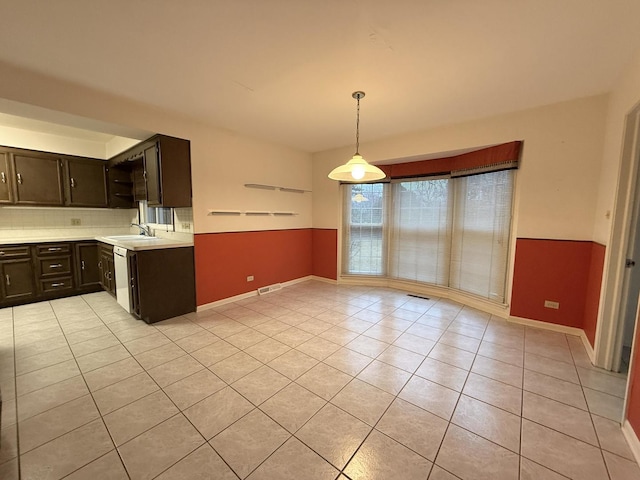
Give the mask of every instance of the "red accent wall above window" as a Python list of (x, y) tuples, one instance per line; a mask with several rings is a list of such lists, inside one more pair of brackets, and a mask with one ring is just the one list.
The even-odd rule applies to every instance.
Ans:
[(466, 171), (471, 171), (481, 169), (485, 171), (494, 171), (517, 168), (521, 153), (522, 141), (515, 141), (449, 157), (379, 166), (391, 179), (454, 174), (462, 174)]

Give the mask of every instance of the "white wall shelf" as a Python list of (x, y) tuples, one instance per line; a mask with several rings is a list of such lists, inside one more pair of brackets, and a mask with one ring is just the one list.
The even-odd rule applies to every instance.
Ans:
[(288, 193), (296, 193), (303, 194), (307, 192), (312, 193), (310, 190), (307, 190), (295, 188), (261, 184), (248, 183), (243, 185), (248, 188), (267, 190), (271, 190), (273, 191), (277, 190)]
[(300, 214), (298, 212), (288, 211), (245, 211), (229, 210), (211, 209), (207, 212), (209, 216), (275, 216), (296, 216)]

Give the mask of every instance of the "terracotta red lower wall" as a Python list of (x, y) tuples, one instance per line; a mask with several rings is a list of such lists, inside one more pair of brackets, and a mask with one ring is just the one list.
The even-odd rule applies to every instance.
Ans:
[[(264, 286), (289, 281), (314, 274), (315, 275), (336, 279), (337, 232), (333, 230), (311, 229), (300, 229), (200, 234), (194, 235), (197, 305), (202, 305), (252, 291)], [(246, 282), (250, 274), (256, 279), (252, 282)]]
[(626, 417), (638, 437), (640, 437), (640, 342), (640, 329), (636, 328), (634, 342), (634, 357), (631, 361), (632, 369), (629, 373), (629, 386)]
[(592, 347), (594, 347), (601, 290), (606, 248), (605, 246), (598, 243), (592, 242), (592, 251), (589, 275), (589, 281), (587, 287), (583, 329)]
[(313, 275), (335, 280), (337, 279), (337, 229), (313, 229), (313, 250), (312, 267)]
[[(583, 329), (593, 346), (594, 341), (604, 261), (605, 246), (589, 241), (574, 241), (539, 239), (517, 239), (510, 315)], [(545, 300), (558, 301), (561, 307), (557, 310), (544, 307)]]

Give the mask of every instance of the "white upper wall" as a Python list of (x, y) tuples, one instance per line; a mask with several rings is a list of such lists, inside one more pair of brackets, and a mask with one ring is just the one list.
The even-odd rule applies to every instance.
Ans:
[[(39, 75), (0, 63), (0, 98), (32, 105), (136, 129), (180, 137), (191, 141), (194, 228), (196, 233), (312, 227), (312, 201), (310, 193), (296, 194), (277, 191), (258, 191), (245, 188), (244, 183), (260, 183), (307, 190), (311, 190), (311, 154), (237, 135), (225, 130), (210, 127), (149, 106), (107, 95), (82, 87)], [(292, 211), (298, 214), (290, 217), (211, 217), (207, 215), (209, 209), (280, 211)]]
[[(640, 103), (640, 53), (639, 51), (634, 60), (619, 81), (610, 95), (606, 121), (603, 162), (600, 178), (596, 222), (594, 228), (594, 238), (601, 243), (607, 243), (611, 234), (610, 222), (605, 216), (606, 212), (616, 210), (620, 213), (625, 214), (626, 205), (615, 205), (615, 201), (619, 188), (630, 189), (630, 176), (631, 172), (627, 171), (628, 165), (622, 166), (623, 145), (627, 115)], [(631, 143), (632, 139), (627, 137), (626, 142)], [(621, 167), (625, 169), (621, 172)]]
[[(221, 131), (211, 130), (207, 137), (194, 136), (191, 141), (193, 196), (193, 205), (196, 233), (214, 232), (265, 230), (296, 228), (310, 228), (312, 224), (312, 193), (297, 193), (249, 188), (244, 184), (262, 184), (311, 191), (312, 183), (310, 154)], [(245, 211), (280, 212), (295, 212), (294, 216), (245, 216)], [(208, 216), (209, 210), (240, 211), (244, 215), (236, 216)]]
[[(515, 236), (522, 238), (536, 238), (586, 240), (592, 239), (602, 158), (605, 119), (608, 95), (600, 95), (455, 125), (443, 127), (361, 144), (360, 151), (367, 160), (373, 163), (395, 158), (404, 158), (520, 140), (524, 141), (521, 165), (517, 175), (515, 221)], [(327, 179), (328, 172), (351, 157), (354, 151), (352, 147), (314, 154), (314, 199), (313, 210), (314, 228), (338, 228), (340, 201), (338, 183)]]
[(36, 132), (35, 131), (0, 125), (0, 145), (18, 148), (22, 148), (64, 154), (81, 156), (100, 159), (107, 159), (106, 151), (104, 142), (85, 139), (72, 138), (48, 133)]

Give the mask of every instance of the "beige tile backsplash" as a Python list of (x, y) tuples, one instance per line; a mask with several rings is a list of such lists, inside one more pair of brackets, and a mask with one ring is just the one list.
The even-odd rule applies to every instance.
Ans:
[[(138, 233), (138, 229), (130, 226), (132, 222), (138, 222), (138, 209), (102, 209), (58, 207), (0, 207), (0, 240), (50, 238), (69, 238)], [(154, 229), (154, 233), (160, 237), (186, 241), (192, 240), (193, 230), (193, 208), (176, 208), (174, 212), (175, 231), (167, 231), (160, 228)], [(80, 225), (72, 225), (76, 220), (80, 220)]]
[[(105, 234), (128, 234), (131, 229), (130, 224), (137, 219), (137, 209), (89, 209), (45, 207), (1, 207), (0, 212), (0, 239), (24, 239), (45, 237), (50, 238), (80, 237), (85, 236), (89, 237)], [(72, 220), (80, 220), (80, 225), (72, 225)]]

